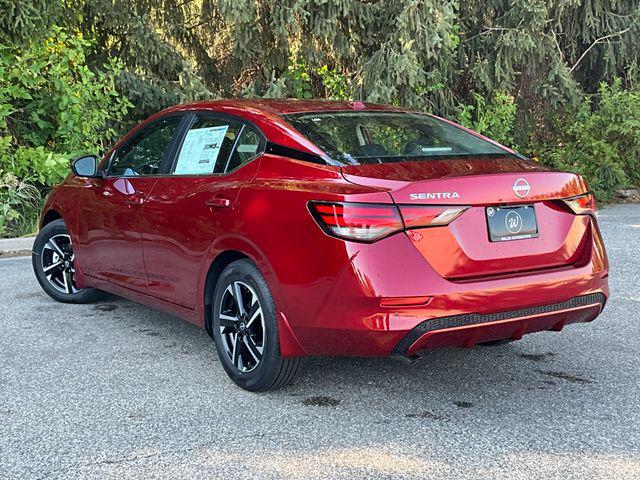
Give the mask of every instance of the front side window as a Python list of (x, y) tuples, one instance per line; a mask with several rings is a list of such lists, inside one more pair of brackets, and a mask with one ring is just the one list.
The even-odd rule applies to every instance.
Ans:
[(171, 117), (159, 121), (144, 130), (128, 143), (115, 153), (109, 171), (110, 176), (135, 176), (154, 175), (158, 174), (165, 155), (182, 117)]
[(224, 118), (215, 118), (199, 117), (185, 135), (176, 163), (173, 173), (177, 175), (203, 175), (215, 173), (223, 173), (231, 152), (242, 127), (241, 122)]
[(285, 117), (292, 125), (335, 160), (348, 164), (383, 163), (476, 156), (513, 156), (508, 151), (452, 125), (427, 115), (397, 112), (350, 112), (341, 112), (293, 114)]

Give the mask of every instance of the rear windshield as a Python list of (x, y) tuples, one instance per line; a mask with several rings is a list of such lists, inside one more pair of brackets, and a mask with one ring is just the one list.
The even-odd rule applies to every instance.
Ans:
[(427, 115), (408, 113), (386, 112), (323, 112), (285, 115), (287, 121), (335, 160), (345, 164), (386, 163), (420, 160), (452, 158), (465, 158), (470, 156), (513, 157), (511, 153), (489, 142), (466, 132), (462, 129)]

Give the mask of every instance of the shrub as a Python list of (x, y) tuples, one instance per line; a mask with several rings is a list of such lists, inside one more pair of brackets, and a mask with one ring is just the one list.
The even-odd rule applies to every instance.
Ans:
[(551, 124), (556, 138), (546, 140), (543, 146), (539, 147), (541, 161), (553, 167), (583, 174), (588, 180), (599, 199), (610, 200), (617, 189), (640, 185), (640, 92), (633, 90), (623, 90), (619, 79), (615, 79), (612, 84), (601, 83), (597, 96), (585, 99), (576, 111), (570, 111), (556, 118)]
[(20, 180), (14, 175), (10, 173), (5, 173), (0, 176), (0, 236), (7, 234), (19, 235), (29, 233), (35, 230), (39, 211), (41, 204), (41, 195), (39, 190), (33, 185), (28, 182)]
[(517, 108), (513, 97), (505, 93), (498, 92), (488, 99), (473, 93), (474, 103), (459, 106), (459, 122), (463, 125), (517, 150), (521, 149), (530, 154), (536, 160), (553, 168), (584, 175), (599, 199), (606, 201), (612, 198), (616, 190), (626, 187), (640, 185), (640, 92), (633, 89), (623, 89), (620, 79), (615, 79), (611, 84), (601, 83), (597, 95), (588, 97), (577, 107), (551, 111), (539, 123), (536, 128), (543, 133), (540, 138), (532, 138), (521, 132), (516, 139)]
[[(92, 44), (79, 34), (71, 34), (54, 27), (44, 39), (35, 39), (26, 46), (0, 45), (0, 179), (0, 197), (3, 202), (3, 212), (0, 218), (0, 234), (16, 234), (33, 222), (33, 206), (36, 196), (32, 187), (41, 193), (63, 180), (69, 171), (69, 161), (73, 156), (87, 152), (97, 153), (117, 137), (114, 125), (123, 118), (130, 106), (129, 101), (116, 91), (115, 82), (122, 66), (117, 62), (110, 59), (100, 71), (92, 71), (86, 65), (86, 55), (91, 52)], [(24, 208), (18, 206), (22, 200)]]
[(460, 124), (509, 147), (517, 149), (513, 135), (517, 108), (513, 96), (503, 92), (497, 92), (487, 100), (482, 96), (476, 93), (473, 94), (474, 104), (463, 104), (459, 105), (459, 109), (458, 120)]

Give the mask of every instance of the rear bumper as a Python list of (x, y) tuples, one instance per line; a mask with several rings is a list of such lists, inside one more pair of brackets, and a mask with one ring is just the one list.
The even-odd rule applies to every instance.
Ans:
[(406, 334), (393, 350), (391, 355), (414, 355), (420, 351), (437, 347), (452, 346), (471, 347), (477, 343), (505, 339), (519, 340), (524, 334), (547, 330), (560, 331), (567, 324), (593, 321), (600, 313), (606, 302), (604, 293), (594, 293), (587, 295), (579, 296), (563, 302), (486, 314), (467, 314), (442, 317), (423, 321)]
[[(527, 333), (546, 330), (558, 330), (567, 324), (592, 321), (598, 316), (609, 294), (608, 279), (608, 263), (599, 233), (595, 230), (583, 261), (562, 268), (541, 270), (536, 272), (515, 272), (511, 275), (476, 279), (464, 282), (449, 281), (438, 274), (413, 245), (406, 234), (398, 234), (368, 245), (348, 245), (348, 260), (337, 273), (335, 269), (311, 283), (289, 283), (287, 292), (295, 294), (297, 301), (286, 302), (285, 309), (292, 333), (307, 355), (364, 356), (412, 355), (421, 350), (447, 346), (470, 346), (477, 343), (501, 339), (516, 339)], [(327, 269), (333, 264), (326, 262)]]

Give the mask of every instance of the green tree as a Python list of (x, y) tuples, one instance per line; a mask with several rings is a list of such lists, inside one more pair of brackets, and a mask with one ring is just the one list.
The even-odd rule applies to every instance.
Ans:
[(640, 185), (640, 92), (622, 90), (620, 79), (615, 79), (611, 85), (603, 83), (599, 86), (598, 94), (584, 100), (578, 108), (567, 111), (549, 122), (553, 133), (537, 147), (540, 159), (555, 168), (582, 173), (589, 179), (591, 185), (600, 199), (610, 199), (617, 189), (634, 185)]
[[(640, 0), (469, 0), (282, 0), (277, 2), (261, 0), (0, 0), (0, 179), (3, 195), (13, 194), (6, 218), (29, 217), (14, 205), (29, 205), (30, 185), (48, 186), (66, 175), (68, 157), (75, 151), (104, 148), (132, 124), (167, 106), (182, 102), (214, 97), (253, 96), (353, 99), (402, 105), (460, 119), (466, 125), (559, 168), (585, 173), (602, 198), (621, 186), (640, 184), (637, 150), (637, 92), (640, 75)], [(135, 107), (128, 110), (127, 97)]]
[(0, 218), (0, 233), (11, 225), (18, 230), (33, 221), (33, 213), (39, 202), (39, 192), (63, 180), (69, 171), (69, 161), (72, 156), (89, 151), (98, 152), (111, 145), (119, 134), (113, 126), (125, 116), (130, 105), (127, 99), (117, 92), (115, 82), (122, 66), (116, 61), (110, 59), (100, 70), (92, 71), (86, 66), (86, 53), (91, 51), (92, 44), (79, 33), (70, 34), (54, 26), (48, 35), (23, 45), (0, 45), (0, 197), (3, 207)]
[[(627, 86), (637, 79), (638, 63), (637, 45), (640, 41), (640, 0), (593, 0), (585, 3), (572, 0), (468, 0), (399, 0), (392, 2), (380, 0), (284, 0), (272, 3), (265, 0), (187, 0), (176, 2), (161, 0), (31, 0), (20, 2), (0, 0), (5, 6), (0, 21), (6, 38), (20, 39), (53, 23), (76, 29), (96, 41), (96, 49), (87, 61), (90, 68), (99, 67), (110, 58), (119, 58), (124, 66), (116, 85), (136, 104), (135, 120), (171, 104), (213, 96), (264, 95), (310, 95), (314, 97), (337, 96), (326, 85), (319, 70), (324, 67), (344, 79), (341, 97), (400, 104), (450, 115), (455, 113), (459, 104), (474, 104), (478, 94), (488, 100), (498, 91), (512, 95), (520, 112), (520, 126), (534, 126), (546, 110), (580, 102), (583, 95), (595, 93), (600, 82), (620, 77)], [(291, 72), (304, 65), (305, 71)]]

